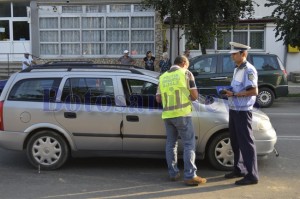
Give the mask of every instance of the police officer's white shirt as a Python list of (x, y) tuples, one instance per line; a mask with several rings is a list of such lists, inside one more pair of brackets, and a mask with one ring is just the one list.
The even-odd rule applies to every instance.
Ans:
[[(232, 81), (231, 84), (233, 93), (238, 93), (246, 90), (250, 88), (253, 88), (258, 86), (258, 79), (257, 72), (254, 66), (248, 62), (244, 62), (240, 67), (235, 68)], [(245, 111), (252, 110), (254, 104), (256, 100), (256, 96), (239, 97), (233, 96), (235, 97), (230, 97), (228, 98), (229, 108), (233, 110)]]
[(23, 63), (25, 62), (30, 65), (32, 64), (32, 60), (33, 60), (31, 56), (28, 56), (28, 58), (24, 57), (22, 61), (22, 70), (26, 69), (28, 66), (25, 64)]

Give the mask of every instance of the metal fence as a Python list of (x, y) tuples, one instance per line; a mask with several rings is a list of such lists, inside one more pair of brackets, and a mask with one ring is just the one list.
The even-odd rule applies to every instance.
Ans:
[[(24, 53), (0, 53), (0, 77), (1, 79), (9, 77), (11, 74), (22, 69), (22, 61), (24, 57)], [(30, 54), (30, 57), (31, 55), (33, 59), (39, 59), (39, 58), (35, 56)]]

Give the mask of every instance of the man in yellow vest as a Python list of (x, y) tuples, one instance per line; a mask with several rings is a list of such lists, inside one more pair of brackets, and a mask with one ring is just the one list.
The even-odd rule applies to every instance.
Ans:
[(197, 185), (206, 183), (206, 179), (196, 175), (197, 168), (195, 164), (195, 135), (193, 127), (191, 114), (192, 110), (192, 105), (191, 100), (196, 100), (198, 97), (198, 93), (193, 74), (188, 70), (189, 62), (185, 56), (181, 55), (175, 58), (174, 64), (169, 70), (161, 75), (159, 79), (159, 85), (156, 96), (157, 103), (162, 103), (163, 108), (162, 117), (165, 123), (167, 137), (166, 144), (166, 157), (170, 179), (173, 181), (179, 180), (180, 176), (179, 170), (177, 164), (177, 156), (178, 137), (179, 135), (184, 146), (183, 161), (184, 159), (184, 181), (186, 185)]

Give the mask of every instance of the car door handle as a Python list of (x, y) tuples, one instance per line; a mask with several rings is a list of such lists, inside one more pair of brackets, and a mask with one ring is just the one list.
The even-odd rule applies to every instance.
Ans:
[(64, 112), (64, 117), (67, 118), (76, 118), (77, 116), (75, 112)]
[(213, 80), (218, 80), (227, 79), (227, 77), (212, 77), (214, 78), (209, 78)]
[(134, 115), (127, 115), (126, 117), (127, 121), (132, 122), (139, 122), (139, 117)]

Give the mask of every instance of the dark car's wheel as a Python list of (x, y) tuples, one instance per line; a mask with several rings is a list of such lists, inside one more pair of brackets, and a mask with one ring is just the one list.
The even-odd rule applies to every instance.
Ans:
[(26, 151), (27, 151), (27, 156), (31, 164), (36, 168), (40, 166), (40, 169), (48, 170), (52, 170), (56, 169), (60, 167), (67, 161), (69, 154), (69, 149), (67, 144), (63, 137), (52, 131), (45, 130), (36, 133), (29, 139)]
[(271, 106), (273, 104), (275, 97), (274, 93), (271, 89), (267, 88), (260, 88), (259, 91), (257, 98), (257, 102), (259, 105), (259, 107), (263, 108), (267, 108)]
[(233, 170), (234, 156), (232, 149), (228, 132), (224, 132), (220, 134), (219, 134), (213, 138), (213, 139), (210, 143), (207, 154), (209, 161), (213, 167), (219, 170), (226, 170), (224, 171)]

